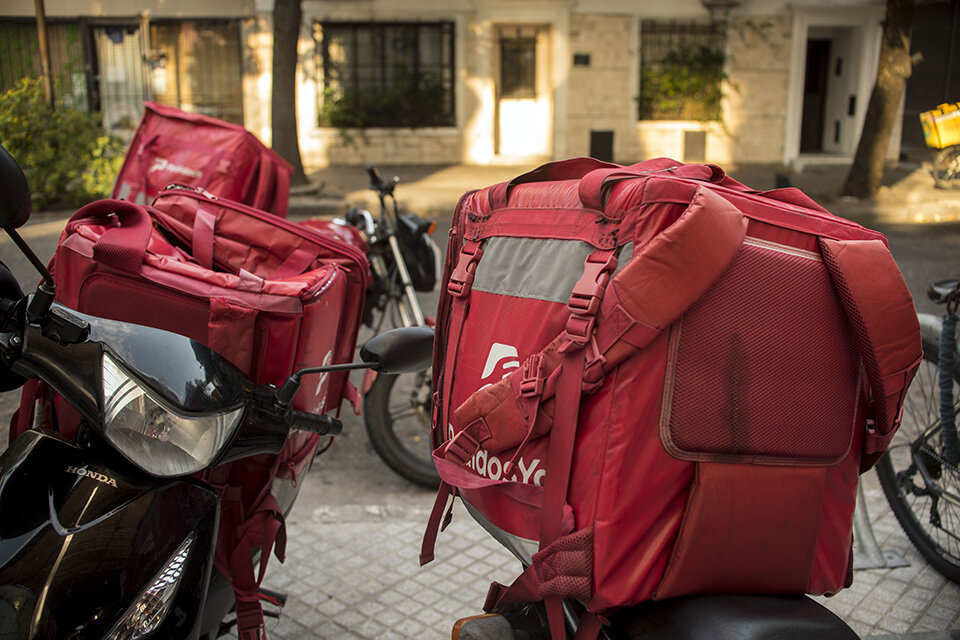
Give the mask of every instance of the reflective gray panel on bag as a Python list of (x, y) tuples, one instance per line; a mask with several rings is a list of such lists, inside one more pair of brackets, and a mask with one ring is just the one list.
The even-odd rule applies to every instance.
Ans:
[(594, 248), (586, 242), (566, 240), (504, 237), (492, 237), (483, 244), (483, 256), (478, 265), (472, 289), (484, 292), (563, 303), (568, 302), (572, 289), (582, 274), (585, 261)]

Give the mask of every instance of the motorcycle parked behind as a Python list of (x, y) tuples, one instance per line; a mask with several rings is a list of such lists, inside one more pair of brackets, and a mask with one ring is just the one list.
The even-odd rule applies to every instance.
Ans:
[[(431, 355), (432, 329), (401, 329), (370, 340), (361, 351), (363, 362), (306, 368), (296, 372), (279, 388), (254, 383), (218, 354), (202, 344), (178, 334), (78, 313), (56, 304), (53, 278), (15, 230), (29, 220), (30, 195), (21, 169), (0, 146), (0, 225), (44, 278), (35, 294), (25, 297), (9, 270), (0, 264), (0, 388), (11, 391), (32, 377), (46, 382), (83, 416), (76, 444), (53, 433), (31, 430), (20, 435), (0, 457), (0, 637), (21, 640), (137, 639), (144, 638), (211, 640), (230, 629), (222, 622), (234, 604), (233, 588), (213, 563), (221, 501), (217, 489), (191, 475), (214, 466), (264, 453), (278, 454), (293, 428), (331, 436), (342, 430), (339, 419), (292, 410), (290, 403), (304, 375), (363, 368), (396, 375), (428, 367)], [(299, 489), (290, 482), (277, 492), (279, 508), (288, 513)]]
[[(421, 219), (415, 214), (400, 214), (394, 192), (400, 178), (384, 179), (374, 165), (367, 163), (366, 168), (372, 189), (377, 193), (381, 212), (376, 219), (366, 210), (354, 208), (347, 212), (345, 219), (333, 221), (356, 231), (359, 238), (354, 240), (367, 254), (371, 269), (371, 281), (364, 307), (363, 323), (378, 334), (387, 321), (391, 327), (433, 326), (433, 319), (424, 315), (416, 293), (434, 291), (440, 274), (440, 251), (431, 237), (436, 225), (434, 221)], [(440, 480), (431, 457), (432, 449), (430, 438), (431, 370), (403, 375), (369, 373), (362, 387), (364, 420), (371, 444), (382, 460), (401, 477), (426, 488), (437, 488)], [(330, 229), (327, 221), (311, 220), (300, 224)]]

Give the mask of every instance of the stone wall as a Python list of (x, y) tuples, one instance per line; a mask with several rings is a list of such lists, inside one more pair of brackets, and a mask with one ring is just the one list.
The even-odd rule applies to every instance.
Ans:
[(418, 129), (371, 129), (364, 132), (349, 132), (347, 138), (335, 129), (316, 128), (300, 140), (304, 163), (309, 170), (330, 165), (355, 165), (371, 162), (378, 164), (414, 164), (418, 165), (455, 164), (461, 161), (461, 133), (454, 128)]
[(570, 48), (572, 56), (580, 54), (589, 55), (589, 66), (571, 65), (569, 74), (567, 147), (569, 156), (587, 156), (590, 151), (590, 131), (605, 130), (614, 132), (614, 160), (629, 161), (636, 158), (634, 126), (637, 117), (636, 94), (638, 82), (630, 80), (637, 74), (637, 20), (630, 15), (594, 15), (572, 14), (570, 22)]
[(792, 19), (788, 17), (763, 16), (755, 18), (739, 18), (731, 22), (728, 30), (727, 71), (729, 78), (725, 91), (723, 124), (728, 136), (728, 159), (743, 163), (756, 162), (781, 162), (784, 154), (786, 119), (790, 74), (790, 52), (792, 41)]

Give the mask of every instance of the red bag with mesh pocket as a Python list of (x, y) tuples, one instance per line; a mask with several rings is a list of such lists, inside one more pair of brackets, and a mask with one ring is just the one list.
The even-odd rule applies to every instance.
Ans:
[(703, 593), (834, 593), (851, 582), (852, 522), (858, 478), (882, 454), (899, 424), (903, 395), (921, 359), (920, 331), (909, 292), (881, 234), (830, 214), (796, 189), (754, 192), (713, 165), (689, 165), (662, 158), (627, 167), (584, 158), (547, 164), (514, 180), (464, 195), (454, 214), (439, 306), (433, 370), (435, 391), (434, 458), (443, 482), (426, 535), (421, 561), (429, 561), (447, 497), (458, 493), (478, 521), (530, 565), (511, 587), (494, 584), (485, 608), (518, 601), (545, 601), (554, 637), (563, 637), (561, 598), (580, 599), (598, 626), (599, 616), (642, 601)]
[[(248, 206), (186, 188), (164, 190), (150, 208), (119, 200), (103, 200), (83, 207), (68, 221), (50, 266), (57, 282), (57, 301), (70, 308), (100, 317), (150, 326), (184, 335), (210, 346), (258, 383), (281, 385), (297, 368), (352, 361), (369, 268), (363, 252), (354, 246)], [(235, 586), (240, 633), (262, 634), (259, 582), (272, 548), (283, 560), (283, 516), (271, 492), (295, 482), (313, 460), (321, 436), (292, 430), (280, 454), (252, 456), (202, 472), (202, 479), (222, 490), (221, 515), (214, 564)], [(24, 388), (19, 409), (11, 425), (11, 440), (30, 427), (56, 428), (64, 437), (75, 438), (81, 416), (42, 382), (30, 381)], [(291, 403), (295, 409), (317, 413), (338, 410), (344, 397), (358, 401), (344, 374), (330, 374), (302, 387)], [(262, 548), (260, 575), (256, 580), (250, 553), (234, 553), (235, 549)]]
[(142, 204), (150, 202), (170, 183), (202, 188), (212, 194), (286, 217), (289, 200), (289, 184), (293, 169), (290, 164), (241, 126), (206, 116), (151, 102), (146, 102), (144, 115), (132, 139), (114, 187), (112, 197)]

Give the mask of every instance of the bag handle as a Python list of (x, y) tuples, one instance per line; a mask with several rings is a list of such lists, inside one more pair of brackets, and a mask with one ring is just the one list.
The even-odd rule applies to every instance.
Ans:
[(95, 219), (115, 214), (120, 224), (106, 230), (93, 246), (93, 257), (97, 261), (120, 270), (135, 273), (139, 271), (153, 231), (153, 221), (145, 207), (127, 201), (106, 199), (91, 203), (78, 210), (70, 219), (67, 225), (67, 233), (71, 232), (80, 225), (92, 223)]
[(602, 212), (606, 203), (606, 191), (609, 181), (620, 179), (631, 178), (654, 173), (668, 172), (677, 177), (688, 178), (741, 190), (748, 191), (746, 186), (730, 177), (716, 164), (686, 164), (667, 158), (657, 158), (626, 167), (608, 168), (595, 170), (584, 176), (581, 180), (578, 191), (579, 198), (584, 207)]
[(566, 160), (547, 163), (540, 166), (507, 182), (497, 184), (488, 189), (488, 195), (491, 211), (507, 206), (511, 189), (515, 186), (522, 183), (579, 179), (592, 171), (603, 169), (622, 169), (622, 166), (588, 157), (579, 157)]

